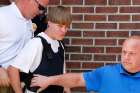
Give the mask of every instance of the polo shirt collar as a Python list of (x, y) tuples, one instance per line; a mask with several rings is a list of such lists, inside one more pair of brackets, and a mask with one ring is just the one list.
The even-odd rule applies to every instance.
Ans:
[(119, 73), (125, 75), (131, 76), (134, 77), (139, 77), (140, 79), (140, 72), (138, 72), (134, 75), (130, 75), (130, 74), (126, 72), (121, 63), (119, 66)]
[(21, 13), (19, 9), (15, 3), (13, 1), (11, 5), (11, 6), (16, 16), (20, 18), (21, 19), (26, 21), (27, 20)]

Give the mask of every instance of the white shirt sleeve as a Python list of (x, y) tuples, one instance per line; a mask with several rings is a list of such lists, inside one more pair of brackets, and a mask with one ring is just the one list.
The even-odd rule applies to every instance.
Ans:
[(21, 51), (15, 59), (14, 62), (13, 61), (11, 65), (14, 67), (15, 67), (24, 72), (27, 73), (30, 71), (28, 70), (35, 69), (36, 69), (40, 63), (42, 55), (42, 48), (43, 50), (41, 40), (40, 38), (34, 38), (30, 40)]

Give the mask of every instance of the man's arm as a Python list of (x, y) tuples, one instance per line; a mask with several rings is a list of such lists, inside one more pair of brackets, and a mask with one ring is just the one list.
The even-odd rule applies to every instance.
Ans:
[(85, 82), (83, 76), (83, 74), (81, 73), (70, 73), (66, 74), (54, 76), (47, 77), (39, 75), (35, 75), (31, 82), (31, 87), (34, 86), (39, 86), (40, 87), (39, 91), (41, 91), (48, 87), (50, 85), (58, 85), (70, 88), (75, 87), (80, 87), (85, 86)]
[(8, 72), (11, 84), (15, 92), (16, 93), (24, 93), (22, 91), (20, 79), (19, 70), (16, 68), (12, 66), (9, 66), (8, 68)]
[(49, 79), (53, 81), (52, 84), (52, 85), (56, 85), (65, 86), (70, 88), (75, 87), (81, 87), (85, 86), (85, 82), (83, 76), (83, 74), (81, 73), (69, 73), (65, 74), (56, 76), (51, 76), (53, 77)]
[(9, 86), (9, 82), (10, 82), (7, 72), (4, 68), (0, 67), (0, 86)]

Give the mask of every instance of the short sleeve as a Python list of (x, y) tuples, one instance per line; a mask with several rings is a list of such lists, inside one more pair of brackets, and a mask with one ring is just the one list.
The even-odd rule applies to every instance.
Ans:
[(84, 72), (83, 76), (86, 83), (86, 87), (87, 91), (93, 91), (98, 92), (100, 90), (102, 77), (103, 71), (103, 69), (102, 68), (98, 68), (98, 69), (92, 71), (86, 72)]
[(33, 39), (29, 41), (17, 56), (15, 59), (10, 65), (17, 68), (22, 71), (26, 73), (28, 73), (31, 67), (34, 63), (35, 58), (39, 51), (39, 47), (40, 49), (42, 45), (41, 42), (42, 41), (38, 38), (33, 38)]

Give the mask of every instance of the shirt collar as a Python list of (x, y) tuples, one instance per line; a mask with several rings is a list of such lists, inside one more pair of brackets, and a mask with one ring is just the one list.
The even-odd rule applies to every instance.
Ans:
[(48, 35), (43, 32), (39, 33), (39, 35), (43, 37), (47, 40), (49, 44), (54, 45), (57, 47), (59, 47), (59, 44), (57, 40), (54, 40), (48, 36)]
[(139, 77), (140, 79), (140, 72), (138, 72), (134, 75), (130, 75), (130, 74), (126, 72), (121, 63), (119, 66), (119, 73), (125, 75), (131, 76), (134, 77)]
[(21, 13), (21, 12), (15, 3), (16, 2), (12, 2), (11, 6), (16, 16), (23, 20), (27, 21), (27, 20)]
[(40, 35), (38, 36), (41, 36), (46, 39), (49, 44), (50, 44), (52, 49), (55, 53), (58, 52), (59, 42), (56, 40), (51, 39), (48, 35), (43, 32), (42, 32), (38, 34)]

